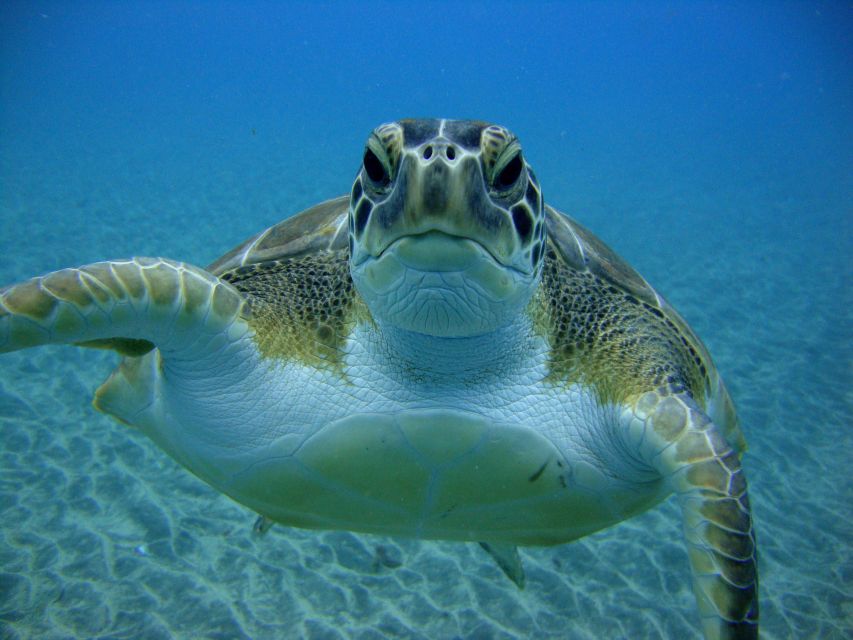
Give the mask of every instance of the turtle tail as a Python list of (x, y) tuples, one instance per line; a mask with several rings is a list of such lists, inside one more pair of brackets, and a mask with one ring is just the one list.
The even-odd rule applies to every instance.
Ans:
[(70, 344), (100, 348), (111, 348), (125, 355), (142, 355), (156, 346), (165, 354), (186, 351), (192, 344), (205, 349), (205, 335), (211, 339), (232, 327), (248, 315), (248, 306), (244, 298), (233, 286), (195, 266), (160, 258), (134, 258), (127, 260), (101, 262), (77, 268), (60, 270), (0, 290), (0, 353), (53, 343)]

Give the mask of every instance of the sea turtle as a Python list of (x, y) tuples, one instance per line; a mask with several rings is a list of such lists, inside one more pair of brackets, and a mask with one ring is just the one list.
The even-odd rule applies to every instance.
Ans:
[(95, 395), (94, 406), (139, 429), (199, 478), (260, 514), (259, 531), (273, 521), (299, 527), (348, 530), (424, 538), (480, 541), (519, 586), (524, 580), (516, 545), (550, 545), (571, 541), (645, 511), (674, 492), (679, 496), (696, 594), (706, 638), (756, 637), (758, 626), (756, 549), (741, 455), (746, 448), (730, 397), (706, 350), (681, 317), (637, 273), (583, 226), (546, 204), (517, 138), (505, 128), (482, 122), (427, 119), (382, 124), (370, 134), (350, 195), (324, 202), (261, 232), (205, 269), (162, 258), (115, 260), (52, 273), (0, 290), (0, 351), (10, 351), (53, 342), (112, 348), (127, 357)]

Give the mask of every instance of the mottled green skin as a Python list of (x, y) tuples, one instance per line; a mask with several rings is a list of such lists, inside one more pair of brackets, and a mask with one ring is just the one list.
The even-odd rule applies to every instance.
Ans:
[(261, 352), (267, 356), (294, 360), (317, 367), (329, 367), (341, 372), (343, 347), (357, 318), (367, 318), (367, 313), (354, 288), (348, 266), (348, 250), (343, 249), (244, 266), (226, 272), (220, 277), (246, 294), (251, 302), (252, 317), (250, 323), (256, 331), (256, 340)]

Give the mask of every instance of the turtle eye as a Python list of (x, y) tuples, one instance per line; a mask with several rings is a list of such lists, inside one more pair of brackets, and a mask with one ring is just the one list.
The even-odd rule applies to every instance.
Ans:
[(384, 165), (374, 152), (368, 148), (365, 152), (363, 160), (363, 164), (365, 172), (370, 180), (377, 186), (381, 187), (387, 185), (390, 181), (390, 177)]
[(521, 175), (523, 165), (520, 151), (513, 156), (513, 157), (502, 169), (495, 178), (494, 183), (495, 188), (499, 190), (505, 190), (513, 186), (518, 180)]

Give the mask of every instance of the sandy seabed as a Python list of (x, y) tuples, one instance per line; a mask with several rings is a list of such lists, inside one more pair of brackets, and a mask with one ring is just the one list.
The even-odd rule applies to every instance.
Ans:
[[(528, 578), (525, 591), (518, 590), (477, 545), (392, 539), (341, 532), (311, 532), (276, 526), (262, 538), (251, 531), (255, 516), (192, 477), (140, 434), (92, 410), (89, 398), (118, 359), (110, 354), (67, 347), (49, 347), (0, 357), (0, 638), (331, 638), (578, 638), (683, 638), (700, 636), (678, 510), (672, 500), (635, 519), (572, 544), (554, 548), (521, 550)], [(734, 232), (723, 234), (724, 223), (702, 230), (701, 243), (688, 223), (663, 231), (663, 239), (685, 253), (646, 252), (646, 241), (662, 241), (658, 221), (672, 219), (687, 201), (698, 221), (719, 207), (720, 193), (697, 202), (687, 187), (653, 198), (656, 208), (638, 209), (633, 202), (608, 203), (632, 211), (622, 222), (640, 230), (621, 244), (653, 284), (669, 298), (707, 342), (736, 399), (750, 447), (746, 463), (760, 547), (762, 628), (764, 638), (848, 638), (853, 634), (853, 586), (851, 488), (850, 300), (845, 305), (843, 250), (812, 251), (810, 261), (797, 260), (788, 249), (794, 238), (782, 227), (775, 238), (762, 237), (763, 223), (748, 212), (813, 210), (814, 202), (773, 200), (773, 193), (732, 190)], [(210, 171), (203, 184), (175, 179), (169, 201), (148, 188), (144, 172), (132, 182), (105, 184), (76, 175), (52, 178), (64, 187), (40, 191), (33, 176), (4, 166), (3, 220), (22, 234), (3, 239), (0, 273), (4, 282), (99, 258), (152, 254), (205, 263), (279, 217), (346, 190), (349, 182), (322, 176), (293, 184), (285, 194), (272, 176), (293, 174), (288, 166), (266, 167), (248, 185), (237, 181), (240, 160), (233, 172)], [(571, 212), (598, 232), (605, 217)], [(130, 158), (125, 172), (141, 168)]]

